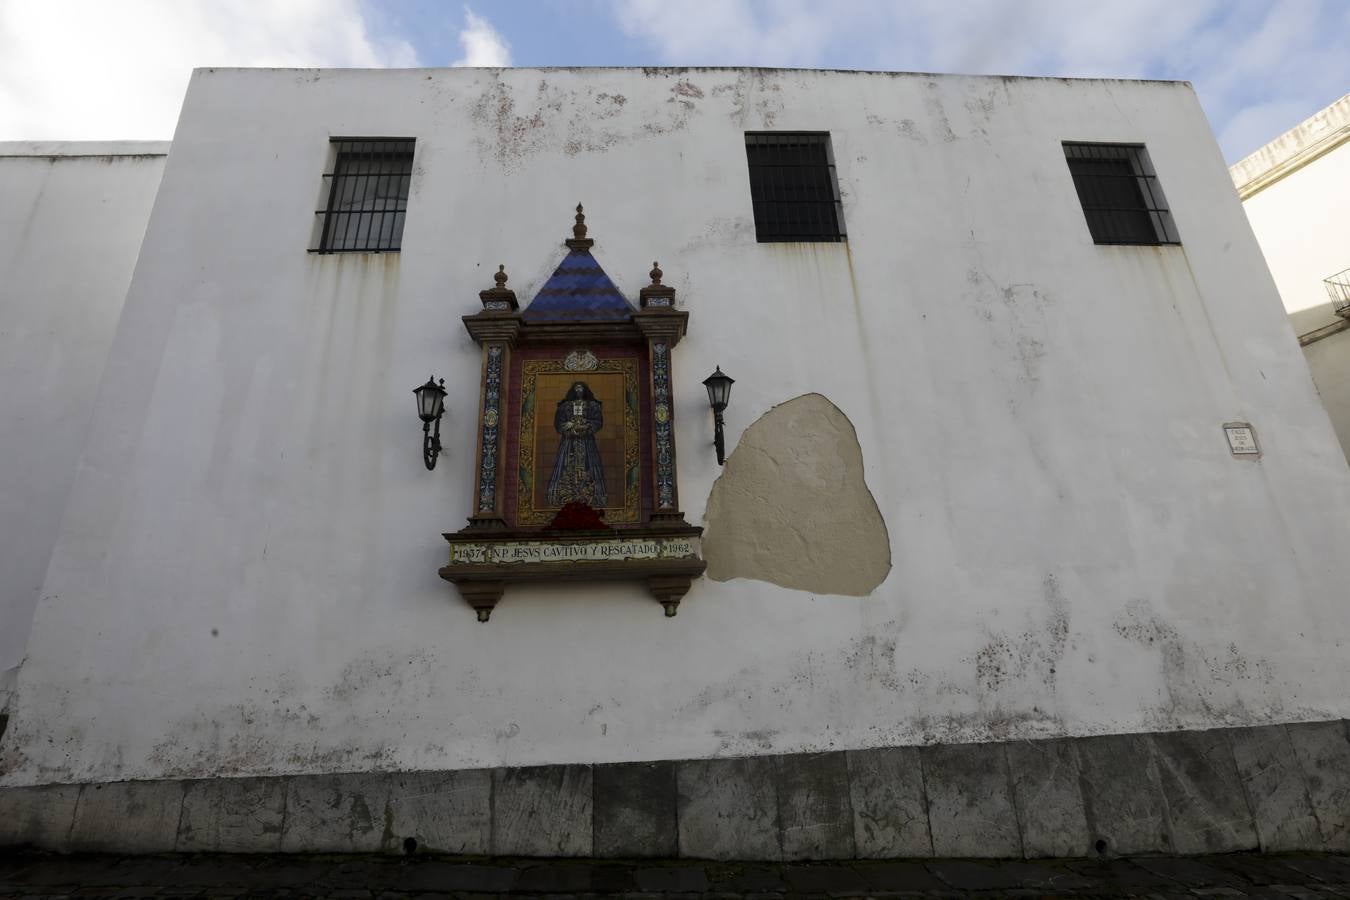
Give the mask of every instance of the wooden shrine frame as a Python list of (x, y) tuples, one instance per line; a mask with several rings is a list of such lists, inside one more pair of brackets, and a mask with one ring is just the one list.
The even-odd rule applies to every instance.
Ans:
[[(688, 524), (679, 510), (675, 460), (671, 351), (686, 332), (688, 313), (674, 307), (675, 290), (661, 283), (662, 270), (654, 265), (637, 309), (631, 306), (589, 253), (592, 246), (580, 204), (566, 257), (526, 310), (521, 310), (502, 265), (494, 277), (496, 287), (480, 292), (481, 311), (462, 319), (482, 351), (473, 512), (465, 529), (443, 535), (450, 545), (450, 561), (438, 571), (487, 622), (509, 583), (589, 580), (641, 580), (672, 617), (693, 579), (705, 570), (699, 543), (703, 529)], [(604, 521), (587, 505), (580, 511), (592, 518), (577, 520), (535, 501), (542, 464), (535, 443), (546, 398), (537, 397), (537, 379), (565, 373), (580, 380), (591, 373), (623, 379), (622, 424), (608, 418), (606, 465), (613, 465), (615, 435), (622, 449), (620, 478), (604, 480), (622, 488), (622, 505), (606, 504)], [(598, 476), (575, 483), (599, 485)], [(580, 416), (570, 428), (587, 428)], [(602, 496), (588, 486), (582, 496)]]

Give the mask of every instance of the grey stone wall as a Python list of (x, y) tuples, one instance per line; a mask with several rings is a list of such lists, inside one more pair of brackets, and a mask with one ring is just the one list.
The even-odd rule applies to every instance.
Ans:
[(1152, 853), (1199, 854), (1245, 850), (1350, 852), (1350, 736), (1346, 720), (1233, 729), (719, 759), (410, 773), (376, 773), (46, 786), (0, 790), (0, 847), (30, 846), (61, 852), (405, 852), (407, 848), (471, 855), (692, 858), (771, 860), (919, 857), (1062, 857)]

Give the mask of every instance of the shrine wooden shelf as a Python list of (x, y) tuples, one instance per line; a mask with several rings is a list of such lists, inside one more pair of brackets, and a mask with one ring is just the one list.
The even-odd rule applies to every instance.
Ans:
[(466, 601), (476, 610), (480, 621), (487, 621), (510, 583), (625, 580), (644, 581), (652, 597), (663, 605), (667, 616), (674, 616), (692, 580), (702, 574), (707, 565), (700, 555), (701, 527), (663, 523), (631, 528), (588, 531), (543, 529), (511, 530), (470, 529), (443, 535), (451, 547), (449, 563), (438, 571), (442, 578), (455, 584)]

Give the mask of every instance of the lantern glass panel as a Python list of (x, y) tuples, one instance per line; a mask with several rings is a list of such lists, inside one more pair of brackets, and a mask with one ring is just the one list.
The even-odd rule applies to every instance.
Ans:
[(721, 372), (719, 366), (714, 374), (704, 381), (708, 393), (710, 405), (715, 409), (723, 409), (728, 405), (730, 389), (735, 380)]
[(416, 389), (419, 417), (424, 421), (429, 422), (437, 418), (442, 413), (444, 391), (432, 381), (428, 381), (427, 383)]

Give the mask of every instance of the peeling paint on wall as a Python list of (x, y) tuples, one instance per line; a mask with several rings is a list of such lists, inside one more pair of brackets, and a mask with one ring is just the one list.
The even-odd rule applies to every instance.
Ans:
[(710, 578), (721, 581), (747, 577), (816, 593), (865, 596), (882, 584), (890, 570), (890, 547), (884, 519), (864, 480), (862, 452), (850, 420), (821, 394), (806, 394), (773, 408), (745, 431), (712, 490), (707, 507), (704, 546)]

